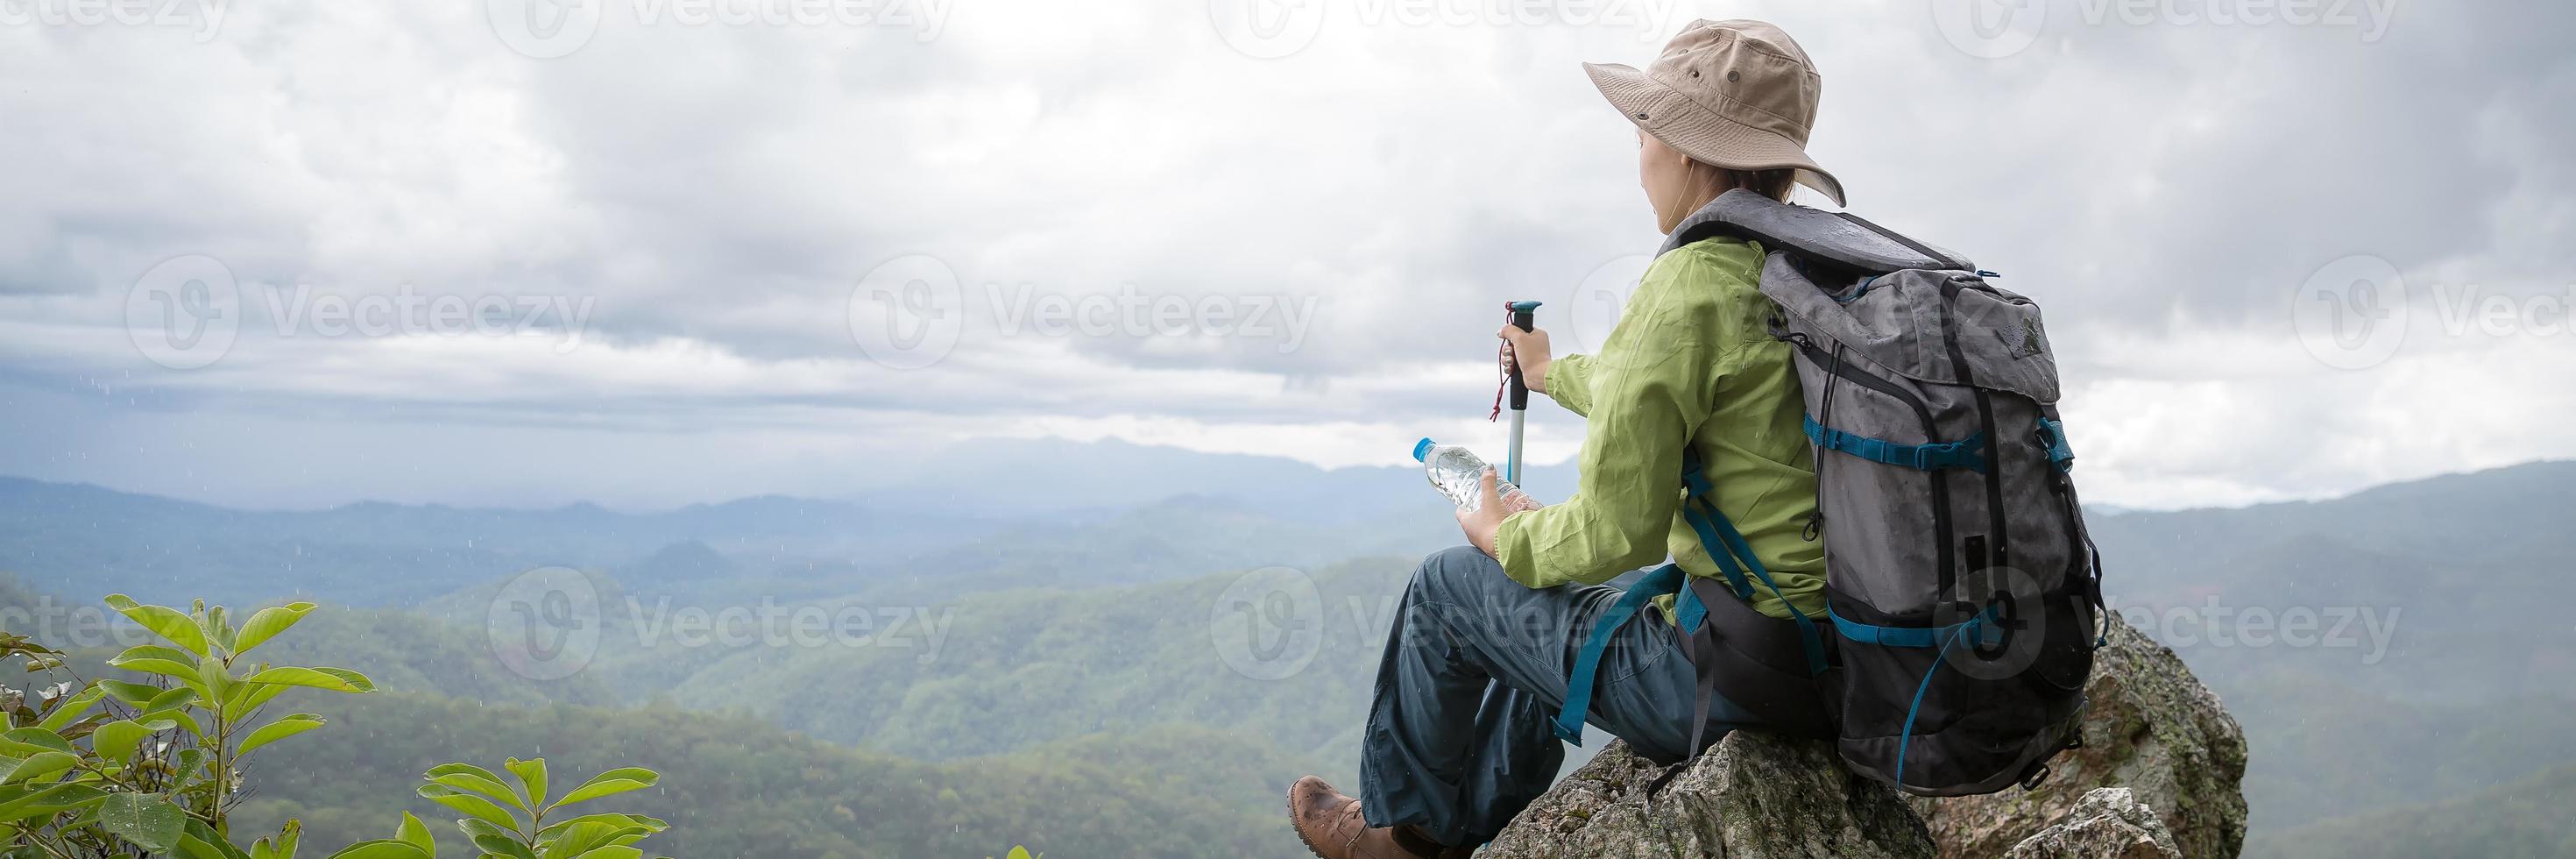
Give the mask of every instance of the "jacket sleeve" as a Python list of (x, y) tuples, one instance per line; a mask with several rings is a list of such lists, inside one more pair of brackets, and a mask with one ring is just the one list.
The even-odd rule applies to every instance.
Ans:
[[(1686, 444), (1713, 409), (1714, 381), (1724, 357), (1707, 329), (1714, 314), (1715, 278), (1725, 276), (1709, 258), (1694, 252), (1670, 253), (1643, 281), (1600, 352), (1565, 375), (1584, 380), (1564, 390), (1586, 408), (1586, 437), (1578, 459), (1580, 473), (1577, 492), (1565, 502), (1509, 516), (1498, 531), (1496, 556), (1510, 578), (1534, 589), (1568, 583), (1594, 583), (1664, 559), (1680, 500), (1681, 464)], [(1552, 367), (1548, 378), (1553, 390), (1560, 374)]]
[(1545, 392), (1552, 400), (1578, 415), (1588, 416), (1592, 402), (1591, 385), (1592, 355), (1572, 354), (1550, 360), (1544, 381)]

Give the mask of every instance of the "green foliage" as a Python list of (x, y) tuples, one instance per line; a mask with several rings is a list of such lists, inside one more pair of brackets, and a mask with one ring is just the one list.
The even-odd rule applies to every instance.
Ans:
[[(341, 668), (274, 665), (245, 658), (313, 612), (315, 604), (300, 602), (261, 610), (236, 627), (222, 608), (197, 605), (185, 612), (112, 594), (105, 603), (161, 642), (130, 647), (105, 662), (148, 682), (113, 677), (88, 682), (72, 672), (65, 654), (20, 635), (0, 631), (0, 658), (21, 658), (31, 674), (67, 676), (29, 689), (0, 688), (0, 833), (12, 847), (0, 857), (64, 859), (169, 855), (198, 859), (295, 859), (302, 839), (302, 823), (289, 819), (276, 834), (240, 848), (230, 837), (230, 819), (244, 789), (243, 761), (252, 753), (327, 724), (314, 712), (267, 717), (268, 708), (282, 693), (299, 688), (349, 694), (373, 693), (375, 684), (362, 673)], [(634, 843), (667, 827), (662, 821), (632, 814), (569, 812), (571, 806), (654, 786), (660, 777), (649, 768), (610, 769), (552, 798), (544, 759), (507, 761), (512, 785), (475, 766), (454, 763), (432, 768), (419, 794), (468, 813), (458, 822), (468, 854), (485, 859), (641, 859)], [(360, 842), (331, 855), (333, 859), (437, 859), (436, 841), (417, 817), (405, 813), (393, 839)]]
[(309, 713), (265, 719), (268, 704), (290, 687), (308, 687), (352, 694), (373, 690), (366, 676), (340, 669), (271, 666), (244, 658), (249, 651), (288, 628), (314, 606), (302, 602), (261, 612), (244, 629), (233, 626), (222, 608), (198, 604), (190, 611), (139, 603), (121, 594), (108, 596), (106, 604), (162, 642), (135, 646), (106, 661), (109, 666), (140, 675), (149, 682), (110, 678), (89, 683), (71, 672), (64, 654), (17, 634), (0, 633), (0, 657), (23, 659), (30, 674), (68, 676), (24, 690), (0, 686), (0, 709), (8, 713), (0, 740), (0, 835), (54, 857), (95, 857), (184, 852), (191, 856), (231, 859), (223, 830), (241, 788), (241, 759), (264, 746), (322, 723)]
[[(1240, 734), (1178, 725), (1074, 740), (1007, 755), (932, 763), (826, 743), (741, 716), (656, 708), (500, 707), (390, 690), (323, 705), (334, 726), (279, 746), (253, 776), (257, 795), (235, 819), (244, 827), (301, 818), (309, 840), (337, 844), (384, 836), (383, 822), (411, 812), (425, 819), (472, 818), (448, 805), (384, 790), (384, 786), (457, 759), (498, 761), (510, 749), (544, 749), (556, 791), (567, 799), (583, 790), (568, 774), (598, 772), (612, 779), (618, 766), (641, 765), (661, 774), (657, 784), (602, 800), (618, 811), (666, 820), (672, 828), (642, 845), (671, 856), (837, 859), (1000, 855), (1016, 843), (1050, 856), (1269, 857), (1296, 843), (1277, 807), (1281, 788), (1319, 763)], [(508, 768), (494, 764), (488, 771), (504, 792), (517, 790)], [(440, 826), (440, 844), (453, 849), (453, 830)]]
[[(430, 768), (419, 795), (468, 816), (456, 822), (465, 842), (480, 859), (639, 859), (644, 853), (632, 845), (668, 827), (661, 819), (616, 813), (558, 814), (571, 805), (653, 786), (659, 775), (646, 768), (623, 768), (598, 774), (563, 796), (549, 800), (546, 761), (511, 759), (503, 766), (513, 779), (509, 785), (491, 771), (470, 764), (452, 763)], [(435, 838), (417, 816), (405, 812), (393, 838), (358, 842), (332, 855), (331, 859), (436, 859), (440, 854)]]

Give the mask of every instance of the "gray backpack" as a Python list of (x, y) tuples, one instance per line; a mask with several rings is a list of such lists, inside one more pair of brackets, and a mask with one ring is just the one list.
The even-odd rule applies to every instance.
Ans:
[(1814, 450), (1835, 664), (1825, 697), (1842, 758), (1855, 770), (1921, 796), (1979, 795), (2044, 779), (2050, 757), (2075, 745), (2102, 612), (2099, 559), (2086, 532), (2070, 473), (2073, 458), (2055, 409), (2060, 385), (2036, 304), (1996, 286), (1966, 258), (1899, 235), (1853, 216), (1784, 204), (1747, 191), (1733, 190), (1679, 225), (1666, 250), (1723, 232), (1757, 242), (1768, 250), (1759, 289), (1779, 306), (1772, 333), (1795, 347)]

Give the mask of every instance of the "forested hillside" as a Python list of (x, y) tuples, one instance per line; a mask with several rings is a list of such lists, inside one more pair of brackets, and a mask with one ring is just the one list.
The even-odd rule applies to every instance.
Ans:
[[(1412, 563), (1408, 555), (1448, 539), (1418, 518), (1345, 525), (1204, 497), (910, 534), (900, 556), (830, 555), (827, 544), (743, 524), (731, 537), (681, 529), (686, 516), (646, 517), (664, 528), (581, 536), (603, 511), (467, 534), (499, 514), (369, 505), (374, 525), (343, 536), (438, 534), (501, 570), (430, 593), (429, 585), (477, 568), (450, 564), (432, 576), (402, 566), (425, 556), (351, 542), (288, 564), (256, 551), (190, 552), (153, 542), (153, 571), (193, 558), (218, 575), (59, 573), (122, 529), (184, 519), (206, 545), (244, 547), (264, 532), (216, 509), (22, 482), (9, 503), (50, 512), (0, 528), (0, 565), (52, 584), (148, 580), (161, 590), (307, 595), (338, 604), (407, 603), (410, 608), (324, 608), (263, 654), (282, 662), (338, 664), (368, 673), (385, 692), (312, 705), (339, 724), (262, 762), (251, 776), (263, 820), (295, 816), (334, 838), (378, 832), (427, 764), (542, 752), (570, 767), (644, 764), (667, 776), (640, 804), (672, 819), (676, 855), (998, 855), (1019, 842), (1059, 855), (1279, 855), (1276, 791), (1303, 771), (1349, 778), (1381, 638)], [(2576, 638), (2540, 618), (2576, 596), (2562, 569), (2576, 535), (2551, 521), (2576, 505), (2576, 466), (2546, 463), (2383, 488), (2337, 501), (2167, 513), (2096, 514), (2116, 609), (2170, 644), (2223, 696), (2251, 739), (2252, 856), (2306, 856), (2316, 844), (2396, 844), (2389, 821), (2487, 820), (2516, 847), (2566, 835), (2533, 809), (2562, 796), (2576, 735), (2562, 716), (2576, 692)], [(598, 605), (581, 627), (595, 646), (560, 676), (530, 676), (500, 656), (551, 630), (501, 610), (528, 594), (515, 568), (546, 545), (617, 558), (561, 573)], [(875, 618), (874, 636), (698, 641), (680, 631), (686, 614), (766, 607)], [(0, 585), (0, 609), (40, 602), (37, 589)], [(311, 565), (324, 556), (380, 560), (333, 572)], [(96, 605), (97, 592), (52, 599), (54, 610)], [(2284, 623), (2304, 611), (2318, 622), (2299, 640)], [(128, 511), (87, 530), (76, 517)]]

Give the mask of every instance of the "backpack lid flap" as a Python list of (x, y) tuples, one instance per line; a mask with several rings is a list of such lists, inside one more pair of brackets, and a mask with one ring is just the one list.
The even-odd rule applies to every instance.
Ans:
[(1924, 383), (1973, 386), (2018, 394), (2044, 405), (2060, 399), (2060, 381), (2036, 304), (2017, 294), (1993, 287), (1967, 272), (1907, 270), (1860, 279), (1835, 292), (1819, 287), (1791, 254), (1775, 252), (1767, 258), (1759, 287), (1794, 321), (1790, 328), (1832, 341), (1886, 370)]
[(1680, 222), (1658, 253), (1718, 234), (1731, 234), (1757, 241), (1767, 248), (1786, 249), (1865, 273), (1879, 273), (1910, 269), (1976, 270), (1972, 262), (1955, 253), (1908, 238), (1851, 215), (1784, 203), (1747, 190), (1735, 189), (1723, 194)]

